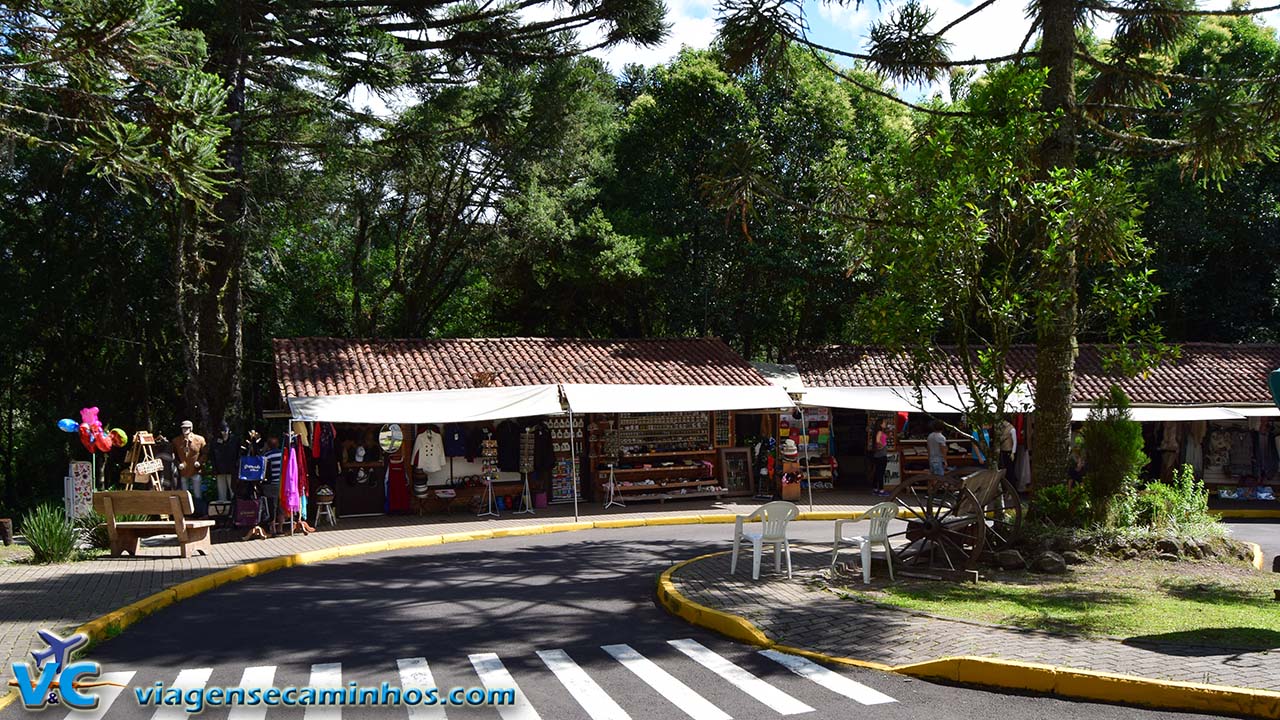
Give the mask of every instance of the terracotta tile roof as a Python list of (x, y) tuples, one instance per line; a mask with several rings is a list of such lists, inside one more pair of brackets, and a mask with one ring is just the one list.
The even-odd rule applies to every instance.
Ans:
[(277, 381), (284, 397), (309, 397), (330, 395), (470, 388), (485, 384), (478, 374), (492, 374), (492, 386), (510, 386), (563, 383), (606, 384), (747, 385), (768, 385), (767, 380), (720, 339), (662, 339), (610, 340), (531, 338), (421, 339), (377, 340), (322, 338), (293, 338), (273, 340)]
[[(1182, 344), (1180, 358), (1160, 364), (1142, 377), (1124, 378), (1108, 374), (1102, 367), (1102, 347), (1090, 345), (1082, 346), (1076, 365), (1075, 404), (1087, 404), (1104, 395), (1112, 384), (1119, 384), (1135, 404), (1234, 405), (1269, 405), (1273, 403), (1266, 381), (1270, 372), (1280, 367), (1280, 345), (1244, 345), (1201, 343)], [(793, 353), (789, 360), (796, 364), (806, 385), (816, 387), (906, 386), (911, 384), (903, 361), (882, 349), (866, 346), (829, 346)], [(1018, 345), (1010, 351), (1010, 369), (1026, 376), (1034, 375), (1035, 347)], [(960, 377), (958, 361), (952, 360), (949, 370), (945, 367), (926, 380), (928, 384), (951, 384), (953, 377)]]

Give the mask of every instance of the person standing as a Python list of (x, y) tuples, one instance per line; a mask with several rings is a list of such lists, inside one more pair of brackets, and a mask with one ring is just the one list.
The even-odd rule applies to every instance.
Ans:
[(946, 468), (945, 460), (947, 445), (947, 440), (943, 432), (945, 426), (941, 421), (935, 420), (931, 423), (931, 431), (926, 440), (928, 450), (930, 473), (939, 477), (945, 474)]
[(876, 425), (873, 440), (873, 494), (883, 496), (889, 494), (883, 489), (888, 460), (888, 451), (889, 435), (886, 427), (889, 422), (889, 419), (881, 419)]
[(278, 519), (282, 472), (283, 453), (278, 436), (272, 435), (267, 438), (267, 448), (263, 455), (264, 471), (264, 495), (267, 501), (270, 531), (275, 534), (278, 527)]
[(182, 488), (190, 492), (197, 502), (198, 512), (203, 512), (202, 472), (207, 460), (207, 445), (204, 437), (194, 433), (193, 424), (189, 419), (181, 422), (181, 434), (172, 442), (175, 459)]
[(997, 427), (996, 432), (998, 438), (999, 456), (999, 467), (1006, 471), (1006, 478), (1014, 488), (1018, 488), (1017, 471), (1014, 461), (1017, 454), (1018, 441), (1016, 428), (1006, 416)]
[(231, 499), (232, 483), (238, 472), (238, 460), (239, 452), (238, 443), (231, 437), (229, 425), (225, 421), (221, 423), (218, 435), (212, 443), (210, 450), (210, 459), (217, 486), (217, 496), (220, 503)]

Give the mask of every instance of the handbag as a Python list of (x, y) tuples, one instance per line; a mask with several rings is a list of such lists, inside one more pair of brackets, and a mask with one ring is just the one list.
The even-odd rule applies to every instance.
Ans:
[(259, 503), (258, 499), (237, 499), (235, 506), (235, 525), (238, 527), (247, 527), (257, 525), (259, 521), (260, 514)]
[(254, 482), (258, 482), (264, 480), (265, 476), (265, 458), (261, 456), (244, 456), (240, 458), (239, 467), (239, 479), (243, 481)]

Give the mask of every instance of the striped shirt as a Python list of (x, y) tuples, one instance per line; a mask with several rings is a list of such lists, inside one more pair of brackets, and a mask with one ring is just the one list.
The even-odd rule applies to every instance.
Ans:
[(268, 450), (264, 455), (265, 463), (265, 479), (268, 484), (277, 484), (281, 482), (282, 457), (282, 449), (278, 448)]

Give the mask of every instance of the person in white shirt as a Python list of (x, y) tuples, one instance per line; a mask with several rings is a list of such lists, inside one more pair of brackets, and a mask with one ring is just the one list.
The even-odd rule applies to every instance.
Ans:
[(944, 474), (946, 469), (945, 461), (947, 441), (943, 431), (945, 427), (941, 421), (935, 420), (931, 423), (931, 432), (927, 437), (930, 473), (940, 476)]
[(1018, 441), (1016, 429), (1007, 416), (996, 428), (996, 433), (998, 438), (999, 456), (999, 468), (1006, 470), (1006, 477), (1014, 487), (1018, 487), (1017, 471), (1014, 462), (1017, 455)]

